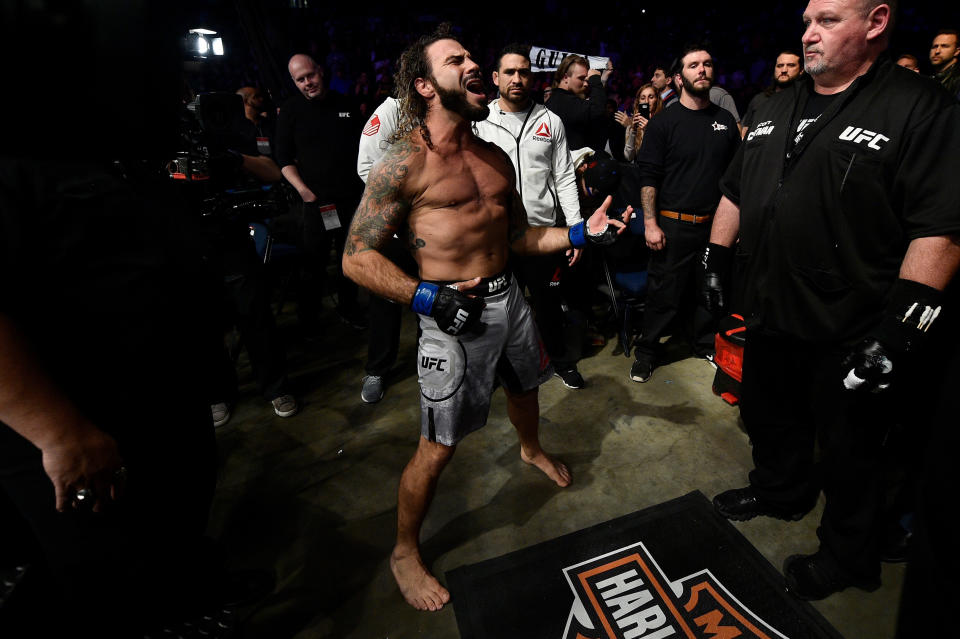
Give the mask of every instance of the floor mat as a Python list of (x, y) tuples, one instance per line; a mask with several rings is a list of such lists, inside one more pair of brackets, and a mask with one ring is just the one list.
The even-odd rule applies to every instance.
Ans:
[(767, 638), (837, 638), (841, 636), (808, 604), (795, 599), (784, 591), (782, 576), (730, 523), (715, 513), (709, 500), (699, 490), (665, 503), (496, 558), (452, 570), (446, 574), (462, 639), (504, 639), (510, 637), (561, 639)]

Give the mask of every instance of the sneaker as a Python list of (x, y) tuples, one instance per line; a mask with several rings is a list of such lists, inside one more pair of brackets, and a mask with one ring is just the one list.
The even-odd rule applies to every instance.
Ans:
[(213, 423), (215, 428), (225, 425), (231, 418), (231, 413), (229, 405), (225, 402), (211, 404), (211, 411)]
[(362, 379), (361, 399), (364, 403), (374, 403), (378, 402), (383, 398), (385, 389), (382, 376), (368, 375)]
[(272, 400), (271, 402), (277, 416), (282, 417), (289, 417), (294, 415), (299, 411), (299, 406), (293, 395), (286, 394)]
[(585, 381), (575, 366), (562, 369), (556, 368), (554, 374), (555, 376), (561, 379), (565, 386), (572, 389), (583, 389), (585, 386)]
[(633, 381), (643, 383), (649, 380), (652, 375), (654, 368), (653, 364), (649, 361), (637, 359), (633, 364), (631, 368), (630, 377)]

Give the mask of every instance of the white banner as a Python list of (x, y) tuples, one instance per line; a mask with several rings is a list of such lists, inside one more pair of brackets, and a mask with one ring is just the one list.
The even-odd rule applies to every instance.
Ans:
[[(576, 55), (583, 55), (576, 53), (567, 51), (550, 49), (541, 47), (533, 46), (530, 51), (531, 66), (533, 72), (551, 71), (555, 71), (565, 56), (573, 54)], [(587, 58), (591, 69), (605, 70), (610, 58), (596, 56), (581, 56)]]

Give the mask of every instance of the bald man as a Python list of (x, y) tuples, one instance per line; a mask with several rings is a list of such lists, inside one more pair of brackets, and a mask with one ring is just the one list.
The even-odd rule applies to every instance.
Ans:
[[(309, 55), (298, 54), (289, 58), (288, 71), (298, 92), (281, 105), (277, 123), (275, 156), (284, 178), (300, 195), (302, 206), (292, 221), (299, 235), (309, 271), (315, 278), (310, 291), (302, 291), (299, 302), (301, 320), (315, 322), (319, 304), (331, 237), (337, 242), (338, 253), (342, 254), (344, 229), (348, 227), (364, 186), (355, 172), (357, 160), (357, 141), (364, 123), (345, 96), (325, 90), (323, 69)], [(366, 317), (356, 306), (357, 286), (341, 276), (337, 285), (338, 313), (343, 321), (358, 329), (366, 326)]]

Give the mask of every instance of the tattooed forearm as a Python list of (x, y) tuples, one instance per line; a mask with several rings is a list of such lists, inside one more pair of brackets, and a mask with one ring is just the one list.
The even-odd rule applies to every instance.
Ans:
[(366, 188), (352, 222), (344, 249), (345, 254), (353, 255), (369, 250), (379, 250), (402, 227), (411, 208), (410, 203), (402, 192), (402, 187), (409, 169), (407, 164), (412, 153), (419, 151), (419, 147), (405, 140), (394, 145), (371, 170), (368, 176)]
[(656, 200), (657, 188), (650, 186), (643, 186), (641, 192), (641, 203), (643, 211), (644, 220), (656, 220), (657, 215), (656, 204)]

